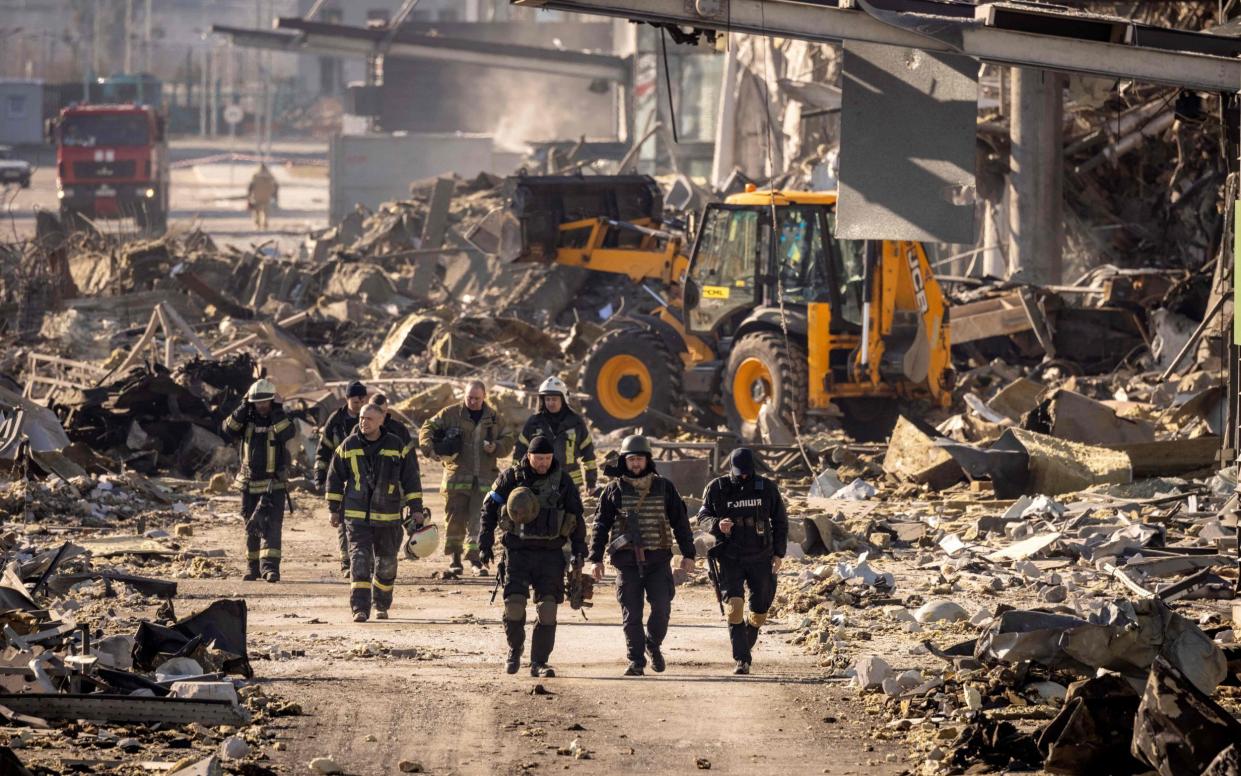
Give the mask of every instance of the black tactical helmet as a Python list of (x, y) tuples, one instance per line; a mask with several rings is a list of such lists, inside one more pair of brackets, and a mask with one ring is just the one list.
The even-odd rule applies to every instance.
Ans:
[(653, 456), (652, 448), (647, 438), (641, 435), (631, 435), (624, 438), (619, 449), (619, 457), (622, 459), (628, 455), (639, 454), (645, 455), (649, 457)]

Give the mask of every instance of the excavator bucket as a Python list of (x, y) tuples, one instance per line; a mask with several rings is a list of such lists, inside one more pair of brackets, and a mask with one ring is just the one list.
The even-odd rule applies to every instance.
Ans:
[[(488, 214), (467, 236), (476, 247), (507, 262), (519, 261), (549, 263), (555, 260), (558, 248), (581, 247), (590, 235), (590, 227), (583, 224), (589, 220), (592, 226), (601, 218), (617, 222), (654, 226), (660, 222), (664, 199), (658, 184), (650, 176), (624, 175), (620, 176), (512, 176), (505, 181), (506, 205)], [(603, 248), (637, 247), (643, 235), (630, 231), (612, 230)]]

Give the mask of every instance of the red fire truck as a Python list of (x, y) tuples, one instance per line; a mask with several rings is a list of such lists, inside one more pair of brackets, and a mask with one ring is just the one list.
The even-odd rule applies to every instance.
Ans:
[(159, 233), (165, 230), (169, 208), (169, 164), (164, 118), (155, 107), (136, 104), (75, 105), (63, 109), (52, 128), (57, 154), (57, 184), (62, 219), (71, 224), (77, 213), (91, 218), (133, 218), (139, 229)]

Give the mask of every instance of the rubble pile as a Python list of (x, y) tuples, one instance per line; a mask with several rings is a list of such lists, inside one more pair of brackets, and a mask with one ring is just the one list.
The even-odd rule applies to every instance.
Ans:
[[(142, 762), (156, 762), (164, 772), (219, 773), (223, 763), (236, 773), (276, 773), (260, 762), (274, 738), (271, 719), (301, 713), (297, 705), (274, 697), (254, 683), (246, 632), (246, 603), (242, 600), (218, 600), (185, 618), (176, 614), (177, 576), (223, 575), (222, 550), (197, 550), (192, 545), (188, 506), (181, 499), (167, 504), (149, 500), (150, 484), (140, 489), (118, 479), (103, 477), (54, 486), (54, 482), (14, 481), (0, 495), (5, 513), (39, 522), (10, 522), (0, 539), (4, 568), (0, 583), (1, 663), (0, 711), (11, 734), (0, 752), (7, 773), (59, 773), (77, 770), (117, 772)], [(77, 527), (72, 511), (54, 508), (67, 500), (92, 508)], [(26, 493), (17, 507), (14, 491), (20, 488), (36, 491)]]
[[(791, 557), (803, 556), (785, 568), (775, 610), (795, 628), (793, 641), (816, 655), (824, 668), (851, 680), (881, 719), (872, 735), (908, 744), (911, 771), (930, 774), (1042, 769), (1054, 773), (1235, 773), (1237, 717), (1241, 716), (1241, 617), (1235, 479), (1217, 474), (1211, 457), (1185, 476), (1158, 476), (1160, 456), (1131, 458), (1125, 449), (1161, 443), (1115, 440), (1136, 432), (1109, 412), (1102, 427), (1085, 426), (1092, 441), (1117, 443), (1107, 447), (1071, 441), (1084, 427), (1067, 421), (1081, 405), (1099, 403), (1063, 391), (1037, 403), (1017, 422), (1007, 418), (983, 421), (1002, 430), (988, 450), (952, 442), (925, 424), (903, 417), (886, 451), (860, 454), (861, 461), (817, 475), (810, 495), (790, 498)], [(870, 471), (865, 488), (845, 483), (852, 474)], [(1154, 427), (1140, 431), (1143, 438), (1154, 438)], [(1216, 452), (1219, 438), (1204, 436)]]

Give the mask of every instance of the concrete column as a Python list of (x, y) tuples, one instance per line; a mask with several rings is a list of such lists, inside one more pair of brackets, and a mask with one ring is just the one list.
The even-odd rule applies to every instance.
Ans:
[(1064, 77), (1053, 72), (1013, 67), (1011, 71), (1011, 164), (1008, 182), (1010, 239), (1009, 244), (1009, 276), (1039, 284), (1059, 283), (1062, 279), (1063, 220), (1062, 215), (1063, 191), (1062, 157), (1063, 139), (1063, 99)]

